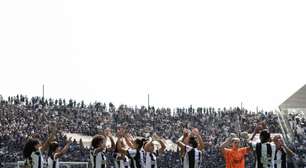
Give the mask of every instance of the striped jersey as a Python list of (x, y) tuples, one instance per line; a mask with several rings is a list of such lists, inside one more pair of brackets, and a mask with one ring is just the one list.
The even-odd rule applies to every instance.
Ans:
[(275, 144), (266, 142), (267, 143), (253, 143), (252, 145), (254, 152), (255, 150), (256, 160), (256, 168), (273, 168), (275, 162), (274, 161), (275, 156), (276, 148)]
[(134, 149), (128, 149), (127, 154), (128, 152), (127, 156), (131, 159), (131, 168), (145, 168), (145, 151), (142, 149), (138, 150)]
[(274, 168), (287, 168), (287, 155), (285, 150), (281, 149), (277, 149), (275, 153), (274, 164)]
[(202, 160), (202, 152), (196, 148), (193, 148), (187, 145), (185, 147), (185, 155), (183, 161), (183, 168), (200, 168)]
[(113, 164), (115, 164), (115, 168), (130, 168), (130, 162), (128, 157), (119, 153), (116, 153), (113, 155), (115, 159), (115, 163)]
[(96, 153), (95, 154), (96, 150), (97, 149), (91, 149), (90, 152), (90, 157), (91, 163), (93, 168), (106, 168), (106, 164), (107, 160), (104, 152), (103, 151)]
[(29, 159), (28, 157), (25, 162), (25, 165), (31, 168), (43, 168), (43, 158), (40, 150), (39, 150), (32, 152), (32, 153)]
[(53, 156), (49, 157), (51, 156), (48, 157), (48, 168), (59, 168), (59, 159), (54, 159), (54, 154)]
[(145, 168), (157, 168), (157, 162), (158, 150), (155, 152), (146, 152), (145, 165), (146, 165)]

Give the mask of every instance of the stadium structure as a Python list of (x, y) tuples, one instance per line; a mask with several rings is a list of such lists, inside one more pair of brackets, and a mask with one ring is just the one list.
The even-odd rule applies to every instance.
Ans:
[(291, 138), (294, 137), (293, 134), (293, 132), (290, 126), (291, 119), (289, 116), (289, 115), (293, 115), (300, 116), (304, 118), (306, 117), (306, 84), (302, 87), (292, 95), (279, 106), (280, 113), (279, 114), (279, 118), (282, 128), (283, 134), (284, 134), (287, 141), (291, 142), (295, 139)]

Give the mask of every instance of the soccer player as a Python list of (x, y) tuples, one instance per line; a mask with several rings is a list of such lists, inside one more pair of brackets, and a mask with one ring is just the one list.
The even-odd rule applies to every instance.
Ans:
[(290, 149), (285, 144), (281, 136), (279, 135), (277, 135), (273, 137), (273, 141), (276, 146), (276, 151), (274, 161), (274, 168), (287, 168), (287, 156), (289, 156), (291, 157), (295, 155), (295, 153)]
[(60, 150), (59, 144), (55, 141), (51, 142), (49, 146), (48, 163), (48, 168), (59, 168), (59, 158), (63, 156), (68, 150), (70, 145), (72, 142), (71, 137), (70, 137), (67, 143), (62, 150), (61, 148)]
[(120, 149), (124, 148), (127, 149), (128, 149), (128, 147), (125, 142), (129, 142), (130, 143), (129, 146), (133, 146), (128, 138), (126, 134), (126, 129), (122, 126), (118, 126), (117, 135), (118, 138), (115, 146), (115, 150), (113, 155), (115, 159), (115, 167), (118, 168), (130, 168), (130, 163), (129, 158), (125, 155), (121, 153), (120, 154)]
[[(249, 147), (243, 147), (241, 148), (239, 147), (240, 143), (240, 139), (235, 137), (233, 138), (227, 138), (225, 142), (221, 144), (220, 149), (220, 150), (224, 157), (226, 162), (226, 168), (245, 168), (245, 156), (251, 152), (253, 150)], [(231, 144), (231, 148), (225, 148), (230, 144)]]
[(54, 136), (52, 133), (48, 138), (46, 142), (42, 143), (37, 139), (33, 138), (28, 139), (28, 140), (25, 145), (23, 150), (23, 154), (25, 159), (25, 167), (28, 168), (43, 168), (43, 161), (42, 152), (47, 150), (50, 143), (54, 138)]
[[(183, 143), (188, 145), (189, 143), (190, 134), (191, 134), (190, 130), (189, 130), (185, 128), (183, 130), (183, 136), (178, 140), (180, 141), (184, 142)], [(181, 162), (183, 163), (184, 159), (185, 152), (184, 150), (180, 150), (178, 149)]]
[[(92, 140), (91, 144), (90, 157), (91, 163), (93, 168), (106, 168), (107, 164), (105, 163), (107, 162), (106, 153), (107, 151), (111, 151), (115, 146), (114, 139), (113, 141), (112, 135), (110, 130), (106, 130), (108, 131), (105, 131), (105, 135), (96, 135)], [(106, 143), (107, 138), (109, 138), (111, 142), (111, 148), (107, 148)]]
[[(154, 134), (151, 141), (146, 143), (144, 146), (144, 149), (146, 153), (145, 168), (157, 168), (157, 157), (160, 153), (164, 152), (165, 148), (166, 148), (165, 143), (161, 140), (162, 139), (155, 134)], [(161, 146), (162, 147), (158, 150), (154, 150), (154, 146), (153, 141), (157, 141)]]
[(256, 160), (256, 168), (273, 168), (274, 164), (274, 160), (275, 156), (276, 148), (275, 144), (270, 142), (271, 140), (270, 131), (269, 133), (268, 129), (263, 129), (264, 127), (263, 125), (259, 124), (258, 123), (253, 134), (251, 139), (252, 141), (256, 134), (260, 132), (260, 142), (256, 143), (251, 142), (252, 146), (252, 150), (255, 152)]
[(126, 137), (126, 141), (129, 147), (130, 148), (124, 148), (124, 147), (119, 145), (118, 150), (120, 153), (128, 157), (131, 161), (130, 166), (131, 164), (131, 168), (145, 168), (144, 158), (145, 154), (145, 152), (143, 148), (144, 142), (147, 140), (143, 139), (140, 139), (132, 140), (132, 138), (131, 136), (127, 134)]
[[(195, 128), (191, 131), (193, 132), (189, 135), (187, 140), (188, 144), (187, 145), (185, 140), (185, 143), (181, 140), (178, 141), (177, 144), (180, 147), (184, 154), (183, 164), (183, 168), (198, 168), (201, 166), (202, 158), (202, 152), (201, 152), (204, 148), (204, 143), (198, 130), (198, 129)], [(186, 141), (186, 138), (185, 139)]]

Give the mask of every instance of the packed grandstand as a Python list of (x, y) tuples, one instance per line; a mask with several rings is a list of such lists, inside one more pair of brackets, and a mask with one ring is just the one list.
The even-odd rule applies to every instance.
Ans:
[[(225, 168), (225, 161), (219, 150), (219, 146), (225, 139), (233, 134), (240, 136), (244, 133), (252, 133), (257, 123), (263, 121), (267, 124), (268, 128), (271, 133), (282, 133), (278, 115), (274, 112), (265, 112), (267, 111), (256, 112), (250, 111), (236, 107), (234, 108), (213, 108), (193, 107), (170, 109), (171, 108), (137, 107), (133, 107), (126, 105), (121, 105), (117, 107), (111, 103), (107, 104), (98, 102), (87, 104), (83, 102), (77, 102), (73, 100), (57, 99), (47, 99), (40, 97), (33, 97), (29, 98), (26, 96), (19, 95), (0, 100), (0, 158), (2, 167), (17, 166), (13, 163), (24, 160), (22, 151), (28, 137), (35, 137), (42, 140), (47, 140), (50, 123), (55, 123), (58, 130), (57, 137), (58, 142), (62, 147), (67, 139), (66, 133), (74, 133), (86, 136), (93, 136), (107, 128), (111, 129), (114, 136), (119, 125), (124, 125), (133, 136), (143, 137), (147, 137), (155, 133), (167, 141), (175, 143), (181, 136), (184, 128), (198, 128), (205, 144), (203, 158), (202, 167), (207, 168)], [(287, 145), (298, 155), (290, 160), (300, 168), (306, 167), (306, 122), (304, 118), (290, 113), (290, 126), (294, 133), (293, 141)], [(73, 141), (67, 153), (61, 159), (61, 161), (85, 162), (89, 162), (89, 146), (84, 144), (83, 140), (73, 140)], [(167, 167), (172, 168), (181, 167), (181, 163), (179, 153), (175, 148), (171, 150), (169, 143), (164, 153), (160, 155), (158, 160), (160, 168)], [(246, 159), (246, 167), (250, 168), (254, 168), (254, 155), (249, 155)], [(114, 160), (112, 156), (108, 156), (108, 165), (113, 166)], [(241, 137), (242, 142), (242, 146), (247, 144), (246, 138)]]

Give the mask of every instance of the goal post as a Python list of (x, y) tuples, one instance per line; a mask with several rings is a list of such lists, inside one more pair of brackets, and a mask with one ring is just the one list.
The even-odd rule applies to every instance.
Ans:
[[(89, 166), (88, 162), (59, 162), (59, 164), (60, 168), (89, 168)], [(22, 168), (24, 167), (24, 163), (26, 162), (22, 161), (18, 161), (17, 164), (17, 168)], [(45, 162), (43, 167), (45, 168), (47, 167), (47, 163)]]

